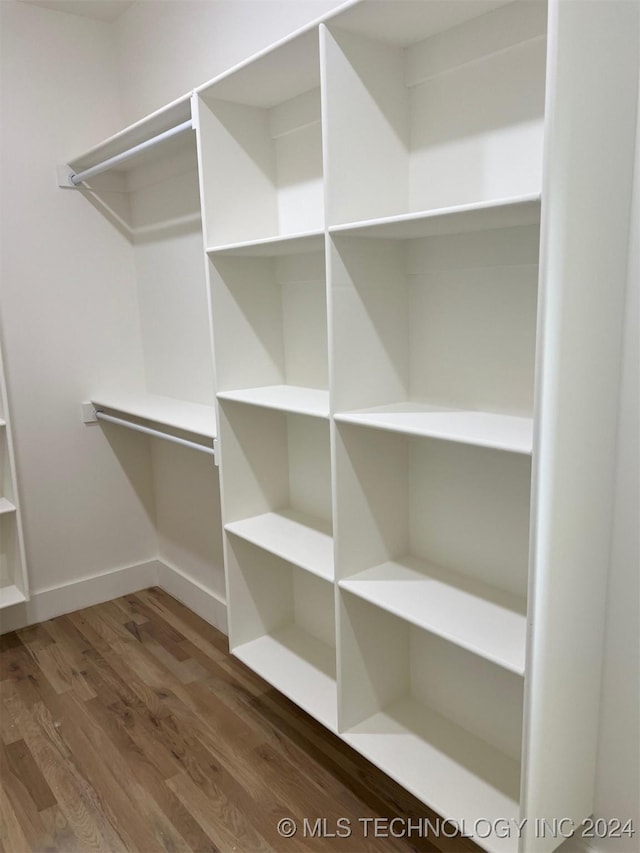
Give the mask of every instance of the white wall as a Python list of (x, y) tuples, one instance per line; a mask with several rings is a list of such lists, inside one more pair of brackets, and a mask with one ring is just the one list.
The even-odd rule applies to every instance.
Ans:
[(131, 246), (80, 193), (58, 189), (55, 166), (121, 127), (113, 30), (111, 25), (10, 0), (0, 2), (2, 45), (1, 157), (2, 183), (1, 210), (2, 245), (1, 274), (2, 332), (14, 433), (31, 590), (37, 592), (82, 578), (151, 559), (157, 552), (147, 444), (124, 442), (115, 432), (107, 442), (99, 428), (87, 428), (81, 423), (79, 405), (95, 387), (123, 366), (132, 376), (142, 368)]
[(115, 23), (117, 33), (119, 66), (123, 113), (126, 122), (130, 123), (185, 93), (341, 4), (345, 0), (154, 0), (154, 2), (136, 2)]

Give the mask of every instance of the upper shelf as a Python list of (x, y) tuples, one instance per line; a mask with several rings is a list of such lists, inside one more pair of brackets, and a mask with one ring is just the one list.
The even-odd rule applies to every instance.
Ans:
[(533, 442), (533, 418), (478, 411), (460, 410), (406, 401), (407, 402), (376, 407), (370, 409), (336, 414), (336, 421), (361, 425), (383, 430), (456, 442), (524, 454), (531, 454)]
[(322, 250), (324, 246), (324, 232), (318, 231), (312, 231), (284, 236), (275, 236), (209, 248), (205, 251), (212, 257), (280, 257)]
[(318, 35), (316, 28), (312, 26), (278, 43), (259, 54), (225, 72), (197, 89), (196, 93), (206, 101), (213, 99), (249, 106), (269, 109), (282, 102), (291, 99), (320, 85), (320, 65)]
[(193, 403), (159, 395), (143, 393), (137, 394), (101, 393), (91, 397), (94, 406), (108, 409), (128, 415), (151, 421), (155, 423), (211, 439), (216, 437), (215, 406)]
[(403, 558), (385, 562), (339, 582), (341, 587), (417, 626), (440, 636), (519, 675), (525, 672), (526, 602), (516, 596), (450, 570), (443, 569), (420, 559), (408, 555)]
[(422, 212), (405, 214), (344, 224), (330, 227), (329, 231), (332, 236), (353, 236), (377, 239), (413, 239), (459, 233), (465, 233), (534, 224), (539, 224), (541, 202), (540, 195), (530, 195), (455, 206)]
[[(86, 170), (146, 141), (190, 119), (191, 115), (190, 95), (188, 94), (133, 124), (107, 139), (88, 151), (68, 161), (68, 165), (76, 172)], [(125, 170), (134, 166), (134, 161), (129, 162), (117, 168)], [(136, 159), (135, 166), (140, 162)], [(145, 156), (150, 157), (149, 151)]]
[(334, 24), (347, 31), (401, 47), (404, 47), (450, 29), (489, 12), (505, 4), (509, 0), (474, 0), (470, 2), (441, 2), (421, 3), (414, 0), (377, 0), (373, 3), (354, 3), (325, 22), (330, 26)]
[(329, 417), (329, 394), (327, 390), (289, 385), (274, 385), (218, 393), (218, 400), (228, 400), (288, 412), (323, 418)]

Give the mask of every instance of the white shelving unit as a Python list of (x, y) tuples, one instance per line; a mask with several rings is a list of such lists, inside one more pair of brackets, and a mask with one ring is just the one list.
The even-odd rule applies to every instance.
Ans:
[[(149, 359), (144, 387), (96, 394), (94, 403), (210, 437), (217, 411), (230, 647), (235, 655), (443, 816), (472, 825), (476, 819), (524, 820), (525, 831), (474, 839), (491, 853), (550, 853), (563, 839), (534, 837), (535, 819), (584, 819), (592, 809), (608, 535), (607, 504), (615, 434), (614, 393), (623, 287), (624, 214), (609, 203), (629, 185), (617, 152), (632, 130), (624, 109), (624, 63), (612, 63), (610, 49), (625, 25), (606, 5), (534, 0), (455, 2), (359, 0), (200, 87), (190, 100), (197, 141), (199, 204), (195, 196), (193, 134), (169, 146), (171, 169), (156, 159), (122, 179), (133, 194), (132, 215), (140, 246), (141, 302), (150, 308), (142, 342)], [(202, 232), (171, 236), (151, 261), (145, 253), (160, 190), (146, 190), (146, 168), (180, 201), (173, 225), (202, 221)], [(127, 132), (132, 140), (156, 132), (188, 114), (186, 97)], [(166, 294), (163, 276), (171, 270), (171, 297), (154, 307), (151, 294)], [(211, 309), (216, 397), (206, 324)], [(122, 135), (94, 150), (109, 153), (122, 144)], [(71, 165), (90, 166), (94, 152)]]
[[(595, 704), (599, 683), (567, 652), (547, 656), (546, 623), (551, 590), (564, 597), (563, 573), (578, 583), (581, 561), (570, 557), (571, 567), (545, 564), (539, 488), (553, 466), (541, 470), (541, 455), (569, 425), (542, 418), (543, 375), (554, 369), (544, 336), (562, 325), (550, 287), (564, 288), (558, 267), (548, 268), (549, 216), (566, 221), (567, 197), (558, 196), (544, 159), (545, 104), (553, 104), (555, 127), (563, 126), (568, 108), (553, 101), (556, 56), (547, 61), (547, 26), (558, 27), (558, 5), (536, 2), (425, 3), (359, 2), (197, 90), (197, 123), (216, 356), (231, 651), (442, 815), (458, 820), (574, 816), (577, 822), (591, 811), (590, 789), (579, 769), (594, 746), (579, 742), (569, 722), (576, 697)], [(313, 573), (319, 611), (330, 613), (332, 584), (337, 609), (335, 641), (297, 601), (296, 583)], [(490, 851), (550, 851), (559, 840), (511, 837), (476, 839)], [(553, 716), (551, 699), (536, 692), (535, 683), (561, 692), (565, 709)], [(558, 689), (560, 674), (569, 685), (572, 665), (580, 671), (578, 692)], [(596, 33), (582, 20), (576, 30), (597, 51)], [(593, 596), (586, 599), (591, 619), (601, 623)], [(602, 589), (602, 571), (591, 563), (593, 583)], [(552, 748), (558, 760), (537, 761)]]
[(0, 609), (26, 601), (29, 597), (25, 552), (18, 495), (18, 489), (10, 419), (1, 347), (0, 348)]

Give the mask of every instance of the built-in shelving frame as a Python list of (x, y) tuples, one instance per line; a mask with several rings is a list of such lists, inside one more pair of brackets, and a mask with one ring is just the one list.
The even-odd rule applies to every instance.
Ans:
[[(391, 5), (363, 3), (327, 22), (199, 90), (195, 100), (215, 344), (231, 651), (446, 817), (518, 817), (527, 639), (527, 587), (540, 225), (544, 71), (543, 6), (522, 13), (488, 3), (447, 34), (428, 33), (425, 45), (409, 24), (386, 46)], [(394, 182), (418, 180), (420, 152), (411, 128), (404, 149), (396, 149), (385, 123), (401, 101), (408, 115), (435, 80), (483, 75), (486, 49), (487, 76), (498, 85), (496, 131), (481, 126), (471, 148), (474, 156), (498, 150), (516, 160), (532, 156), (524, 181), (519, 168), (475, 185), (466, 168), (467, 191), (421, 196), (401, 202)], [(335, 592), (336, 648), (322, 651), (291, 612), (292, 578), (311, 575)], [(278, 115), (321, 133), (323, 162), (297, 163), (298, 186), (279, 181), (296, 174), (267, 139)], [(438, 650), (442, 662), (432, 703), (425, 685), (389, 691), (389, 683), (411, 675), (420, 645)], [(429, 49), (467, 51), (478, 37), (469, 67), (433, 69), (407, 93), (400, 77), (429, 63)], [(511, 62), (513, 76), (539, 76), (527, 106), (513, 104), (504, 88), (518, 83), (498, 79)], [(466, 693), (443, 687), (447, 662), (468, 674)], [(322, 515), (297, 502), (307, 489), (311, 502), (325, 469)], [(531, 126), (520, 134), (512, 109), (532, 109)], [(491, 851), (516, 850), (518, 844), (495, 837), (483, 842)], [(475, 704), (483, 721), (478, 727), (455, 706)], [(294, 56), (310, 93), (305, 98), (291, 72)], [(440, 105), (440, 120), (448, 129), (455, 107)], [(493, 36), (503, 24), (512, 28), (510, 44)], [(277, 215), (287, 203), (300, 206), (291, 220)], [(499, 740), (505, 730), (513, 732), (506, 755)], [(313, 187), (324, 175), (324, 205)], [(425, 105), (414, 123), (423, 132)]]
[(27, 601), (29, 596), (25, 549), (18, 490), (18, 484), (10, 416), (1, 345), (0, 346), (0, 609)]
[[(607, 40), (621, 37), (626, 23), (601, 4), (524, 0), (446, 3), (355, 0), (195, 90), (189, 102), (196, 135), (205, 260), (213, 331), (219, 433), (230, 651), (434, 809), (452, 820), (523, 820), (523, 830), (475, 838), (490, 853), (550, 853), (563, 839), (533, 835), (537, 819), (586, 818), (592, 808), (612, 449), (615, 435), (614, 394), (623, 293), (624, 216), (629, 170), (619, 152), (633, 137), (625, 63), (611, 63)], [(118, 393), (94, 399), (137, 417), (151, 417), (149, 400), (130, 403)], [(167, 115), (129, 129), (132, 143), (165, 128)], [(127, 131), (94, 151), (110, 153), (125, 142)], [(167, 108), (175, 120), (185, 117), (186, 98)], [(182, 429), (192, 415), (163, 413)], [(590, 98), (575, 99), (576, 80)], [(94, 152), (73, 165), (91, 165)]]

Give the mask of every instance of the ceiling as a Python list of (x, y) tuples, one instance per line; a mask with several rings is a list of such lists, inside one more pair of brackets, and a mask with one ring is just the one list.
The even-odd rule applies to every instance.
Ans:
[(132, 6), (135, 0), (21, 0), (24, 2), (58, 11), (79, 15), (107, 22), (113, 21), (127, 9)]

